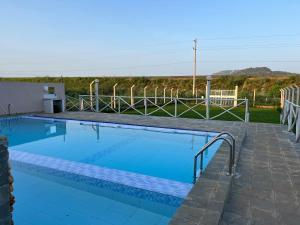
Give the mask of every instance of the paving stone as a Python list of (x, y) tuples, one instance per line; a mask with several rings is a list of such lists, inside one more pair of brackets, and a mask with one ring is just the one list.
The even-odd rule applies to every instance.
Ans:
[(221, 224), (226, 225), (249, 225), (250, 223), (250, 218), (243, 217), (237, 214), (229, 212), (225, 212), (222, 218)]
[(267, 212), (263, 210), (255, 209), (253, 209), (252, 212), (252, 220), (251, 224), (260, 225), (274, 225), (278, 224), (278, 221), (276, 217), (272, 215), (272, 212)]
[[(300, 167), (299, 162), (300, 144), (294, 144), (287, 133), (282, 126), (276, 125), (263, 125), (270, 128), (268, 133), (259, 124), (249, 124), (247, 138), (240, 155), (237, 171), (241, 170), (241, 178), (233, 180), (233, 185), (231, 189), (230, 196), (225, 206), (222, 220), (220, 224), (260, 224), (264, 225), (273, 224), (280, 224), (289, 225), (300, 224), (299, 212), (300, 186)], [(250, 203), (250, 207), (248, 212), (246, 207), (239, 208), (236, 206), (247, 204), (247, 201), (240, 197), (240, 195), (248, 196)], [(243, 173), (250, 175), (252, 173), (252, 178), (243, 178)], [(251, 180), (251, 185), (248, 184)]]

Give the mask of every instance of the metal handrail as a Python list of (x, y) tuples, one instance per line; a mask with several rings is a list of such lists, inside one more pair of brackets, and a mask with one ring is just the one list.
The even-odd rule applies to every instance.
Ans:
[(234, 167), (235, 165), (235, 148), (236, 142), (234, 137), (231, 133), (227, 132), (222, 132), (220, 133), (216, 136), (214, 136), (216, 137), (214, 138), (219, 137), (226, 135), (230, 137), (232, 141), (233, 151), (232, 159), (233, 165)]
[(10, 103), (9, 103), (7, 107), (8, 108), (7, 112), (9, 116), (13, 113), (12, 112), (11, 110), (13, 105)]
[(205, 150), (206, 150), (213, 144), (217, 141), (219, 140), (223, 140), (228, 143), (229, 147), (230, 145), (229, 166), (228, 164), (229, 168), (228, 175), (232, 175), (232, 169), (234, 165), (233, 159), (234, 159), (233, 153), (234, 154), (235, 154), (235, 150), (232, 149), (235, 148), (235, 144), (227, 139), (228, 138), (223, 137), (225, 134), (231, 137), (234, 142), (235, 143), (234, 137), (229, 133), (225, 132), (224, 132), (222, 133), (221, 133), (215, 137), (202, 148), (194, 157), (194, 164), (193, 183), (195, 183), (197, 178), (197, 161), (199, 156), (201, 156), (200, 163), (200, 174), (202, 174), (203, 170), (203, 154)]

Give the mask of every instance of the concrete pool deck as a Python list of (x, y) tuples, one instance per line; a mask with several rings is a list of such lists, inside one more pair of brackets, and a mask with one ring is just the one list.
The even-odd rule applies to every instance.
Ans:
[(295, 143), (292, 137), (281, 125), (233, 122), (227, 121), (211, 121), (192, 119), (184, 119), (161, 117), (156, 117), (80, 112), (70, 112), (57, 114), (36, 114), (40, 116), (44, 116), (69, 119), (100, 121), (175, 128), (209, 131), (227, 131), (233, 133), (237, 140), (237, 165), (235, 177), (226, 176), (227, 169), (228, 147), (224, 143), (208, 167), (203, 175), (194, 186), (190, 193), (171, 221), (170, 225), (185, 224), (225, 225), (234, 224), (299, 224), (300, 218), (300, 145)]
[(247, 127), (247, 137), (241, 151), (237, 169), (237, 174), (233, 181), (229, 197), (224, 209), (221, 225), (242, 225), (246, 224), (277, 225), (281, 224), (290, 225), (300, 225), (300, 144), (294, 143), (294, 136), (286, 131), (286, 127), (279, 125), (251, 123)]

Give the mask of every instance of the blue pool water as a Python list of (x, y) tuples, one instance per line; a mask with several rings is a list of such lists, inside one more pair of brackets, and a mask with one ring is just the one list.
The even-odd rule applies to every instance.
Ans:
[(33, 175), (18, 168), (13, 170), (13, 174), (15, 181), (15, 188), (14, 193), (16, 200), (13, 217), (16, 225), (139, 225), (143, 224), (148, 225), (166, 225), (170, 220), (170, 218), (174, 213), (177, 207), (160, 204), (149, 204), (149, 202), (119, 194), (119, 196), (113, 193), (101, 194), (91, 192), (87, 189), (65, 185), (65, 183), (54, 181), (50, 177)]
[[(116, 224), (167, 224), (174, 213), (192, 186), (193, 164), (193, 158), (196, 152), (217, 133), (136, 126), (105, 123), (88, 122), (69, 120), (45, 119), (34, 117), (23, 117), (12, 119), (0, 119), (0, 135), (8, 136), (9, 142), (10, 157), (12, 161), (15, 184), (16, 208), (14, 216), (17, 225), (22, 224), (87, 224)], [(220, 143), (211, 147), (204, 155), (204, 167), (206, 167), (219, 147)], [(37, 217), (33, 221), (31, 214)], [(34, 206), (29, 200), (34, 199)]]

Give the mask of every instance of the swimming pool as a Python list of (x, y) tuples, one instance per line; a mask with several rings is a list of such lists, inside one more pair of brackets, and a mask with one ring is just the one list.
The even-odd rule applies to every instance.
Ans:
[[(121, 218), (117, 218), (119, 207), (124, 208), (124, 212), (129, 210), (124, 219), (130, 224), (147, 224), (142, 218), (149, 214), (149, 224), (167, 224), (175, 211), (192, 187), (193, 173), (193, 158), (196, 152), (217, 133), (130, 125), (33, 117), (21, 117), (7, 120), (1, 119), (0, 135), (8, 136), (9, 142), (9, 147), (16, 183), (16, 199), (31, 195), (22, 187), (28, 185), (20, 180), (26, 180), (34, 185), (43, 198), (39, 198), (38, 205), (42, 208), (47, 199), (61, 201), (60, 207), (62, 212), (64, 207), (72, 211), (69, 216), (57, 215), (55, 204), (46, 208), (46, 212), (42, 211), (41, 217), (45, 214), (64, 220), (69, 219), (73, 225), (75, 216), (70, 216), (77, 212), (77, 218), (84, 213), (73, 200), (75, 195), (80, 195), (82, 201), (99, 209), (90, 211), (96, 214), (91, 216), (94, 220), (89, 224), (126, 224)], [(106, 213), (100, 210), (102, 202), (109, 201), (113, 206), (110, 210), (115, 212), (115, 217), (109, 216), (105, 219)], [(204, 169), (219, 147), (220, 142), (205, 152), (204, 159)], [(17, 201), (15, 218), (21, 220), (26, 203), (25, 199), (22, 204)], [(58, 193), (59, 198), (51, 197), (51, 193)], [(35, 191), (28, 191), (33, 195), (32, 198), (37, 198)], [(132, 218), (137, 212), (141, 213), (140, 217)], [(53, 208), (54, 212), (48, 211)]]

